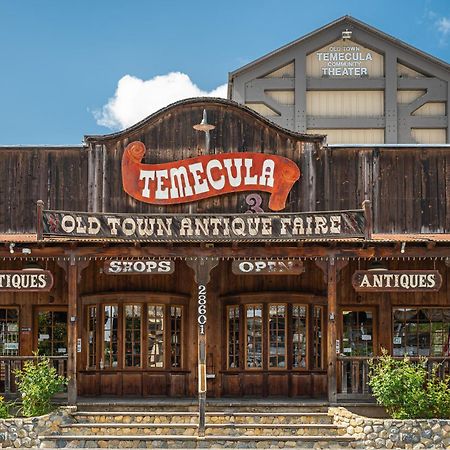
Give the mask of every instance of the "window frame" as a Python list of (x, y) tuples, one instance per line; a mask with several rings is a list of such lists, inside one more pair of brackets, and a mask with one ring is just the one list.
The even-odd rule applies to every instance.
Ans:
[[(188, 335), (186, 323), (188, 313), (189, 295), (145, 291), (147, 292), (123, 292), (87, 295), (81, 297), (84, 321), (82, 325), (83, 333), (83, 345), (87, 350), (81, 354), (82, 365), (87, 371), (114, 372), (120, 371), (124, 372), (131, 371), (135, 372), (148, 371), (152, 372), (185, 371), (186, 363), (186, 348)], [(141, 305), (141, 367), (126, 367), (125, 362), (125, 305)], [(164, 313), (164, 367), (148, 367), (148, 332), (147, 328), (148, 310), (148, 305), (162, 306)], [(104, 346), (103, 322), (105, 305), (118, 305), (118, 337), (119, 341), (118, 350), (118, 367), (106, 367), (100, 368), (100, 360), (103, 356)], [(181, 330), (181, 350), (180, 359), (181, 363), (179, 367), (171, 367), (171, 334), (170, 307), (182, 307)], [(97, 340), (97, 356), (96, 367), (88, 367), (88, 338), (89, 322), (88, 318), (89, 310), (92, 306), (97, 306), (97, 326), (96, 330)]]
[[(220, 297), (223, 308), (222, 321), (223, 329), (227, 331), (222, 334), (222, 347), (226, 356), (222, 362), (222, 370), (229, 373), (236, 372), (252, 372), (256, 371), (277, 373), (285, 371), (296, 372), (323, 372), (327, 370), (324, 366), (327, 351), (326, 342), (327, 324), (325, 320), (327, 307), (327, 300), (326, 296), (309, 293), (286, 291), (262, 291), (260, 292), (250, 292)], [(287, 305), (286, 315), (287, 327), (286, 333), (287, 363), (285, 368), (269, 367), (269, 358), (267, 345), (269, 341), (268, 320), (270, 304), (280, 304)], [(246, 305), (263, 304), (263, 347), (263, 364), (261, 368), (250, 368), (246, 367), (247, 357), (247, 343)], [(307, 332), (306, 359), (306, 367), (293, 367), (292, 349), (293, 329), (292, 309), (293, 305), (306, 306), (306, 328)], [(238, 307), (240, 316), (239, 329), (241, 342), (239, 346), (240, 358), (240, 367), (230, 368), (228, 362), (228, 343), (229, 339), (228, 318), (229, 307)], [(322, 368), (313, 368), (312, 328), (313, 324), (312, 315), (314, 305), (322, 306)]]
[[(410, 309), (418, 311), (421, 310), (448, 310), (450, 313), (450, 307), (442, 306), (435, 306), (407, 305), (400, 305), (396, 306), (392, 306), (391, 311), (391, 329), (392, 335), (391, 350), (391, 354), (394, 355), (394, 345), (395, 331), (394, 324), (395, 326), (394, 311), (397, 310), (406, 310)], [(450, 355), (450, 345), (447, 351), (448, 355), (436, 356), (431, 354), (424, 357), (431, 358), (448, 358)], [(430, 353), (432, 353), (432, 338), (431, 327), (429, 336), (430, 338)], [(414, 358), (420, 356), (417, 351), (416, 355), (407, 355)], [(450, 341), (450, 331), (449, 336), (448, 341)], [(417, 350), (421, 349), (417, 345)], [(450, 325), (450, 319), (447, 323)], [(418, 331), (416, 331), (416, 335), (418, 336)], [(403, 346), (401, 347), (404, 349), (407, 347)], [(433, 323), (430, 320), (429, 324)], [(407, 323), (412, 323), (411, 321)]]

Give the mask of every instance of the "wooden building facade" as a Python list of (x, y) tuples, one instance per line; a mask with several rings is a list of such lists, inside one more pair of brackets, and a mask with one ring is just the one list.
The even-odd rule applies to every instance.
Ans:
[[(15, 391), (11, 370), (36, 351), (50, 356), (70, 378), (69, 401), (76, 401), (77, 396), (195, 396), (199, 392), (215, 397), (272, 396), (341, 398), (367, 395), (367, 358), (380, 354), (382, 347), (398, 357), (404, 354), (448, 361), (450, 338), (450, 302), (447, 288), (450, 229), (450, 155), (447, 147), (326, 147), (323, 136), (300, 134), (283, 129), (247, 108), (229, 100), (193, 99), (171, 105), (125, 131), (105, 136), (87, 136), (81, 147), (4, 147), (0, 149), (1, 180), (0, 253), (0, 335), (1, 389)], [(384, 275), (372, 283), (367, 277), (358, 288), (352, 280), (357, 270)], [(53, 285), (38, 276), (43, 270), (53, 276)], [(182, 167), (189, 167), (186, 179)]]

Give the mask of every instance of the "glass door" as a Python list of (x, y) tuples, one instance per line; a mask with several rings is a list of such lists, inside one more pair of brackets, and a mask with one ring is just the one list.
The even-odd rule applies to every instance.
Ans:
[(347, 356), (356, 356), (369, 357), (373, 356), (375, 347), (374, 340), (374, 325), (375, 327), (374, 312), (372, 309), (344, 309), (342, 312), (342, 330), (341, 353)]
[(37, 316), (37, 348), (39, 355), (52, 356), (67, 356), (67, 311), (59, 310), (39, 310)]

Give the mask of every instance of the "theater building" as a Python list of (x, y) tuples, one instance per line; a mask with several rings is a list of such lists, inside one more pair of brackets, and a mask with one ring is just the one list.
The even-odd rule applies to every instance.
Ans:
[[(450, 251), (450, 159), (447, 141), (448, 66), (371, 31), (347, 17), (237, 73), (231, 77), (231, 96), (243, 103), (251, 103), (248, 86), (261, 84), (261, 96), (267, 83), (277, 89), (295, 86), (294, 103), (276, 120), (270, 120), (249, 107), (230, 100), (198, 98), (174, 103), (124, 131), (102, 136), (85, 136), (84, 145), (65, 147), (1, 147), (0, 205), (0, 332), (1, 390), (8, 394), (16, 392), (12, 370), (37, 351), (51, 357), (55, 365), (70, 377), (68, 401), (94, 396), (141, 397), (256, 397), (320, 398), (335, 401), (368, 398), (367, 361), (385, 348), (394, 355), (428, 356), (431, 363), (444, 360), (443, 371), (447, 371), (450, 339), (450, 304), (447, 291)], [(342, 131), (374, 129), (378, 145), (328, 146), (324, 133), (337, 128), (338, 118), (321, 119), (312, 125), (310, 114), (288, 114), (297, 104), (312, 105), (309, 92), (333, 92), (335, 82), (344, 90), (366, 91), (379, 97), (376, 118), (350, 118)], [(323, 72), (316, 55), (339, 45), (343, 26), (350, 29), (359, 54), (372, 53), (371, 65), (344, 78), (319, 77)], [(422, 104), (436, 104), (438, 115), (403, 117), (399, 90), (427, 92), (410, 101), (420, 109)], [(265, 77), (282, 67), (299, 67), (289, 49), (302, 51), (304, 64), (314, 51), (307, 77)], [(439, 130), (441, 145), (395, 145), (410, 139), (413, 128)], [(421, 69), (420, 77), (403, 76), (401, 70), (410, 74)], [(396, 110), (394, 123), (385, 105)], [(342, 106), (336, 93), (335, 112)]]
[(442, 144), (450, 142), (448, 109), (450, 73), (448, 64), (372, 27), (349, 16), (345, 16), (236, 70), (229, 75), (229, 98), (246, 105), (283, 127), (300, 132), (327, 134), (328, 144)]

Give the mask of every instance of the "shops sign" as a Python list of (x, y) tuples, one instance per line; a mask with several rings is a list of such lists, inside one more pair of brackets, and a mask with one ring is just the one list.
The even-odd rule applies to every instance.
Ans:
[(14, 291), (41, 292), (50, 291), (53, 285), (53, 277), (51, 272), (46, 270), (8, 270), (0, 271), (0, 291)]
[(103, 269), (104, 273), (109, 275), (134, 274), (172, 274), (175, 269), (174, 261), (167, 260), (143, 259), (141, 260), (115, 260), (105, 261)]
[(442, 284), (442, 278), (438, 270), (361, 270), (354, 273), (352, 279), (352, 284), (355, 290), (361, 292), (407, 292), (430, 291), (438, 291)]
[(123, 189), (131, 196), (139, 201), (152, 204), (165, 205), (185, 203), (234, 192), (249, 191), (261, 191), (271, 193), (269, 208), (274, 211), (284, 210), (287, 197), (293, 185), (300, 178), (300, 171), (296, 163), (284, 157), (270, 154), (245, 152), (239, 153), (227, 153), (215, 155), (203, 155), (188, 159), (159, 164), (147, 164), (141, 163), (146, 151), (145, 145), (141, 142), (136, 141), (129, 144), (125, 149), (122, 160), (122, 175)]
[(309, 239), (364, 237), (365, 219), (363, 210), (299, 213), (212, 214), (194, 214), (190, 215), (152, 214), (145, 215), (133, 214), (98, 213), (53, 211), (43, 211), (40, 219), (38, 239), (50, 240), (56, 238), (68, 238), (76, 240), (115, 240), (161, 242), (228, 242), (295, 241)]

